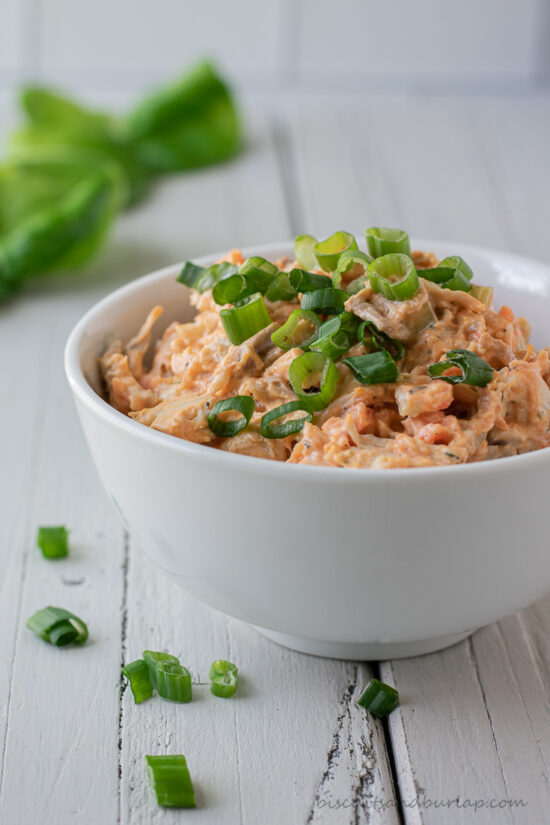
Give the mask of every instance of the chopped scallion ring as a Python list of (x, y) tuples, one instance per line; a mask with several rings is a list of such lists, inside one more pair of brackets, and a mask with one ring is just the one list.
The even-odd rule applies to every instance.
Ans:
[(300, 402), (301, 408), (311, 413), (325, 408), (332, 400), (339, 377), (339, 373), (332, 360), (321, 352), (311, 351), (298, 356), (291, 362), (288, 373), (289, 381)]
[(332, 285), (328, 276), (309, 272), (301, 269), (293, 269), (289, 274), (289, 281), (297, 293), (302, 293), (311, 292), (329, 287)]
[(358, 278), (367, 275), (368, 265), (373, 261), (367, 254), (359, 250), (348, 249), (340, 256), (337, 267), (332, 277), (333, 287), (346, 289)]
[(237, 306), (221, 310), (220, 315), (227, 337), (232, 344), (239, 345), (270, 324), (271, 320), (267, 310), (261, 293), (256, 293), (247, 297)]
[(233, 664), (225, 660), (217, 660), (212, 663), (209, 673), (209, 678), (211, 681), (211, 692), (216, 696), (226, 698), (232, 697), (236, 693), (238, 682), (238, 668)]
[(143, 659), (139, 659), (127, 664), (122, 667), (122, 673), (128, 680), (131, 688), (135, 703), (138, 704), (153, 696), (153, 686), (150, 680), (148, 667)]
[(398, 253), (384, 255), (375, 259), (368, 267), (368, 273), (371, 286), (374, 292), (381, 293), (389, 300), (402, 301), (413, 297), (419, 288), (420, 284), (417, 272), (412, 259), (407, 255)]
[(280, 301), (291, 301), (295, 299), (297, 295), (296, 289), (291, 285), (288, 272), (281, 272), (275, 276), (268, 289), (265, 295), (266, 299), (273, 302)]
[(450, 289), (456, 291), (462, 291), (469, 292), (471, 288), (470, 282), (460, 270), (446, 266), (440, 265), (434, 268), (426, 269), (421, 270), (421, 277), (439, 285), (443, 288)]
[[(247, 427), (249, 423), (255, 408), (255, 404), (254, 400), (251, 396), (239, 395), (219, 401), (214, 406), (208, 418), (208, 425), (211, 430), (216, 436), (224, 438), (232, 437), (236, 435)], [(229, 420), (220, 419), (221, 412), (235, 411), (241, 413), (241, 417), (237, 419)]]
[(88, 639), (88, 629), (85, 623), (79, 618), (65, 609), (48, 606), (32, 615), (26, 622), (27, 627), (44, 640), (57, 646), (63, 646), (71, 643), (78, 645), (82, 644)]
[(239, 298), (244, 297), (247, 287), (247, 282), (244, 276), (239, 273), (235, 273), (215, 284), (212, 289), (212, 296), (215, 302), (219, 305), (224, 305), (230, 303), (235, 303)]
[(399, 704), (399, 695), (396, 689), (382, 682), (373, 677), (369, 682), (357, 701), (357, 705), (367, 710), (371, 713), (379, 717), (387, 716)]
[(324, 322), (320, 328), (318, 338), (309, 346), (312, 350), (321, 352), (334, 360), (344, 354), (349, 348), (351, 344), (351, 340), (355, 333), (359, 319), (349, 312), (342, 312), (341, 314)]
[(309, 271), (317, 267), (317, 261), (313, 250), (317, 242), (316, 238), (310, 235), (300, 235), (295, 238), (294, 250), (295, 248), (295, 257), (300, 266), (304, 269)]
[(338, 289), (328, 288), (307, 292), (303, 294), (301, 303), (302, 309), (314, 310), (323, 315), (337, 314), (343, 312), (345, 303), (349, 296), (345, 291)]
[(196, 803), (193, 785), (184, 755), (145, 755), (147, 766), (147, 775), (149, 783), (159, 806), (174, 808), (196, 808)]
[(299, 347), (305, 350), (318, 337), (321, 325), (319, 317), (314, 312), (302, 309), (298, 309), (293, 311), (285, 323), (272, 334), (271, 338), (274, 344), (283, 350), (287, 351), (295, 347)]
[(37, 536), (37, 545), (41, 550), (44, 557), (48, 559), (62, 558), (68, 556), (68, 538), (69, 534), (66, 526), (39, 526)]
[[(431, 378), (438, 378), (454, 385), (462, 383), (474, 386), (485, 386), (493, 379), (494, 371), (489, 364), (472, 351), (461, 349), (456, 349), (446, 352), (446, 359), (428, 367), (428, 372)], [(454, 375), (458, 367), (459, 373)]]
[(191, 288), (194, 288), (199, 279), (204, 273), (206, 271), (204, 267), (200, 266), (188, 261), (184, 265), (177, 279), (178, 282), (182, 283)]
[(172, 701), (185, 703), (191, 701), (192, 697), (191, 676), (187, 668), (181, 665), (177, 658), (169, 654), (146, 650), (143, 654), (143, 659), (147, 666), (151, 683), (161, 696)]
[(337, 267), (340, 256), (348, 249), (357, 249), (357, 243), (353, 235), (345, 231), (337, 231), (328, 238), (315, 244), (313, 248), (313, 251), (320, 268), (325, 272), (329, 273), (334, 271)]
[(220, 262), (204, 270), (204, 271), (195, 282), (194, 288), (202, 293), (209, 289), (211, 289), (219, 282), (238, 273), (238, 268), (234, 265), (228, 262)]
[(405, 347), (400, 341), (391, 338), (375, 326), (373, 322), (366, 320), (361, 323), (357, 330), (357, 340), (373, 351), (384, 350), (388, 351), (394, 360), (398, 361), (404, 357), (405, 353)]
[(399, 377), (399, 371), (395, 362), (389, 353), (384, 350), (364, 355), (351, 357), (342, 359), (342, 363), (346, 364), (352, 372), (354, 376), (360, 383), (367, 384), (392, 383), (396, 382)]
[[(300, 401), (291, 401), (277, 407), (268, 412), (262, 417), (261, 424), (261, 433), (263, 437), (274, 439), (282, 438), (299, 432), (303, 427), (306, 422), (310, 422), (313, 419), (311, 413), (304, 410)], [(282, 417), (299, 410), (306, 412), (302, 418), (288, 420), (279, 424), (272, 423)]]
[(371, 256), (375, 258), (393, 253), (402, 253), (410, 256), (411, 249), (409, 237), (407, 233), (402, 230), (384, 227), (371, 227), (366, 230), (366, 237), (368, 250)]

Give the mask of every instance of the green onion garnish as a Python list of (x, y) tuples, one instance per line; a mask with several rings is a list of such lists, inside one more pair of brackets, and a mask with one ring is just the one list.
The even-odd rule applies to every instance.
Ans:
[(331, 281), (326, 275), (322, 275), (295, 268), (289, 274), (289, 282), (297, 293), (302, 293), (311, 292), (331, 286)]
[(301, 305), (303, 309), (314, 310), (323, 315), (337, 314), (343, 311), (345, 302), (349, 297), (347, 293), (340, 289), (326, 288), (324, 289), (318, 289), (314, 291), (304, 293), (302, 297)]
[(261, 293), (256, 293), (247, 297), (237, 306), (221, 310), (220, 315), (227, 337), (232, 344), (237, 345), (242, 343), (270, 324), (271, 320), (267, 310)]
[(270, 275), (273, 277), (280, 271), (274, 263), (260, 256), (252, 256), (243, 263), (240, 268), (240, 273), (248, 276), (253, 275), (259, 270), (266, 274)]
[(459, 256), (449, 256), (440, 261), (439, 267), (448, 267), (461, 272), (468, 281), (471, 281), (473, 277), (473, 272), (470, 266)]
[(38, 528), (37, 539), (37, 545), (41, 550), (44, 557), (48, 559), (62, 558), (68, 556), (68, 529), (64, 526), (42, 526)]
[(387, 716), (396, 707), (399, 702), (399, 695), (396, 689), (382, 682), (375, 678), (372, 678), (367, 685), (357, 702), (357, 705), (364, 708), (374, 715), (381, 717)]
[(233, 664), (225, 660), (217, 660), (212, 663), (209, 673), (209, 678), (211, 681), (211, 692), (216, 696), (226, 698), (232, 697), (236, 693), (238, 682), (238, 668)]
[[(255, 408), (255, 401), (251, 396), (243, 395), (239, 395), (217, 402), (214, 406), (208, 418), (208, 426), (215, 435), (222, 438), (233, 437), (246, 428), (249, 423)], [(220, 419), (220, 414), (228, 411), (236, 411), (241, 413), (241, 417), (237, 419), (229, 420)]]
[(375, 258), (393, 253), (402, 253), (410, 256), (411, 249), (409, 237), (407, 233), (402, 230), (384, 227), (370, 227), (366, 232), (366, 237), (368, 250), (371, 256)]
[(191, 288), (195, 288), (196, 283), (206, 270), (205, 268), (188, 261), (184, 265), (177, 279), (177, 281), (186, 285)]
[(355, 377), (360, 383), (367, 384), (392, 383), (397, 382), (399, 375), (399, 371), (397, 366), (390, 354), (387, 351), (384, 350), (364, 355), (351, 357), (342, 359), (342, 363), (346, 364), (350, 369)]
[(284, 272), (280, 272), (273, 280), (266, 293), (266, 298), (270, 301), (291, 301), (296, 298), (297, 292), (291, 284), (289, 278), (290, 273)]
[[(311, 413), (303, 410), (303, 407), (300, 401), (290, 401), (273, 409), (264, 415), (261, 420), (261, 435), (266, 438), (275, 439), (282, 438), (299, 432), (303, 427), (306, 422), (310, 422), (313, 419)], [(280, 424), (271, 423), (288, 414), (298, 411), (299, 410), (304, 411), (306, 415), (297, 419), (291, 419)]]
[(483, 303), (487, 306), (491, 306), (494, 296), (494, 289), (490, 287), (473, 284), (471, 287), (470, 294), (479, 301)]
[(153, 694), (153, 686), (150, 680), (148, 667), (143, 659), (139, 659), (127, 664), (122, 667), (122, 673), (129, 681), (135, 703), (138, 704), (150, 698)]
[(344, 231), (338, 231), (326, 239), (315, 244), (313, 248), (314, 253), (320, 268), (325, 272), (329, 273), (334, 271), (337, 267), (340, 256), (348, 249), (357, 249), (357, 244), (353, 235)]
[(195, 282), (193, 287), (201, 293), (212, 288), (219, 282), (237, 273), (238, 269), (235, 265), (228, 262), (221, 262), (211, 266), (203, 271)]
[(368, 275), (362, 275), (355, 279), (349, 283), (346, 290), (350, 296), (357, 293), (364, 289), (368, 282)]
[(372, 260), (368, 255), (359, 250), (348, 249), (340, 256), (337, 267), (332, 277), (333, 285), (336, 288), (342, 288), (342, 282), (345, 276), (347, 276), (348, 286), (359, 278), (366, 275), (368, 267)]
[(420, 284), (417, 272), (412, 260), (408, 255), (397, 253), (384, 255), (375, 259), (368, 267), (368, 273), (371, 286), (374, 292), (381, 293), (389, 300), (400, 301), (413, 297), (419, 288)]
[(405, 353), (405, 347), (400, 341), (393, 339), (376, 327), (373, 322), (366, 320), (361, 323), (357, 330), (357, 340), (367, 346), (371, 351), (386, 350), (397, 361), (404, 357)]
[(321, 352), (311, 351), (298, 356), (291, 362), (288, 373), (289, 381), (301, 404), (301, 408), (311, 413), (325, 408), (332, 400), (339, 377), (339, 373), (332, 360)]
[(312, 350), (321, 352), (331, 358), (334, 359), (338, 358), (348, 350), (351, 344), (351, 340), (355, 333), (359, 319), (349, 312), (343, 312), (339, 315), (331, 318), (323, 323), (320, 329), (318, 338), (309, 346)]
[(301, 267), (306, 270), (311, 270), (317, 267), (317, 261), (313, 249), (317, 242), (316, 238), (310, 235), (301, 235), (296, 237), (294, 246), (295, 252), (295, 257), (300, 266)]
[[(463, 349), (457, 349), (446, 352), (446, 360), (436, 363), (428, 367), (428, 372), (431, 378), (439, 378), (453, 385), (462, 383), (482, 387), (487, 385), (493, 378), (494, 370), (489, 364), (473, 352)], [(461, 371), (457, 374), (443, 375), (447, 370), (451, 370), (456, 367)]]
[(470, 281), (473, 276), (473, 272), (466, 262), (460, 256), (451, 256), (442, 260), (438, 266), (421, 270), (421, 276), (445, 288), (457, 291), (461, 291), (470, 292), (471, 288)]
[(177, 658), (169, 654), (146, 650), (143, 654), (143, 658), (147, 666), (151, 683), (161, 697), (177, 702), (188, 702), (192, 699), (191, 676), (188, 670), (182, 666)]
[(78, 645), (82, 644), (88, 639), (88, 629), (85, 623), (79, 618), (65, 609), (49, 606), (32, 614), (26, 623), (27, 627), (44, 640), (57, 646), (63, 646), (71, 643)]
[(295, 347), (306, 349), (312, 341), (316, 340), (319, 334), (320, 326), (320, 319), (314, 312), (301, 309), (296, 309), (291, 314), (285, 323), (272, 334), (271, 338), (274, 344), (283, 350), (287, 351)]
[(222, 305), (235, 302), (240, 298), (245, 296), (247, 286), (247, 282), (244, 276), (239, 273), (235, 273), (215, 284), (212, 289), (212, 297), (217, 304)]
[(175, 808), (196, 808), (196, 803), (194, 790), (186, 760), (185, 755), (145, 755), (148, 781), (155, 795), (159, 806)]

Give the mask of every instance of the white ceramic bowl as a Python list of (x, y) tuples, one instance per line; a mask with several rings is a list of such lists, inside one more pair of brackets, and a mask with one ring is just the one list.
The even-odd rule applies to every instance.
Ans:
[[(547, 547), (548, 485), (550, 478), (550, 449), (511, 458), (454, 467), (383, 470), (320, 468), (280, 463), (225, 452), (187, 442), (138, 424), (109, 406), (96, 391), (99, 385), (95, 359), (114, 336), (128, 341), (154, 303), (167, 308), (158, 326), (193, 317), (187, 289), (174, 280), (180, 268), (177, 264), (140, 279), (114, 292), (89, 311), (73, 330), (66, 347), (65, 368), (89, 446), (102, 482), (128, 529), (146, 554), (194, 596), (223, 612), (253, 624), (269, 638), (300, 651), (341, 658), (376, 659), (416, 655), (451, 645), (478, 628), (534, 601), (550, 588), (550, 554)], [(508, 254), (420, 240), (414, 245), (444, 255), (460, 253), (472, 264), (477, 282), (495, 285), (497, 304), (507, 303), (532, 321), (536, 346), (550, 345), (550, 270), (543, 265)], [(245, 251), (274, 258), (291, 251), (289, 243)], [(220, 256), (212, 256), (200, 262), (208, 265)]]

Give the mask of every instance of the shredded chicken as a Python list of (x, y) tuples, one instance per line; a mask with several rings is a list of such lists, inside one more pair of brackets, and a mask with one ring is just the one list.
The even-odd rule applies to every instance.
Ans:
[[(550, 446), (550, 348), (537, 352), (529, 343), (529, 323), (505, 306), (497, 312), (468, 293), (447, 289), (420, 277), (420, 288), (410, 300), (395, 302), (373, 292), (369, 284), (347, 300), (345, 310), (373, 323), (380, 331), (405, 345), (405, 355), (398, 361), (399, 375), (397, 382), (367, 385), (360, 383), (342, 361), (336, 363), (338, 379), (332, 400), (297, 432), (281, 438), (265, 438), (261, 433), (261, 418), (267, 412), (297, 398), (289, 382), (289, 364), (303, 352), (297, 347), (284, 353), (270, 337), (299, 305), (299, 301), (265, 301), (272, 323), (242, 344), (232, 345), (226, 336), (218, 307), (209, 291), (191, 294), (197, 314), (191, 323), (171, 323), (154, 345), (153, 356), (148, 358), (153, 328), (163, 310), (154, 306), (136, 335), (125, 345), (115, 340), (98, 361), (109, 401), (116, 409), (144, 425), (171, 435), (231, 452), (279, 461), (324, 466), (385, 469), (460, 464), (514, 455)], [(484, 387), (445, 381), (445, 374), (432, 380), (427, 367), (445, 359), (448, 351), (461, 348), (477, 354), (494, 370), (492, 380)], [(208, 417), (216, 402), (239, 394), (253, 397), (256, 406), (248, 426), (232, 438), (217, 437), (208, 425)], [(437, 266), (438, 260), (431, 252), (413, 251), (412, 256), (418, 270)], [(244, 260), (239, 250), (233, 250), (224, 259), (239, 266)], [(363, 344), (351, 344), (348, 356), (365, 354)], [(294, 265), (286, 258), (276, 262), (279, 269), (287, 271)]]

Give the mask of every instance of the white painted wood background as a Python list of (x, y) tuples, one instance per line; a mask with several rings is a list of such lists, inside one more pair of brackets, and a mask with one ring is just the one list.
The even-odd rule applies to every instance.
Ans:
[[(313, 658), (277, 647), (244, 625), (194, 602), (139, 555), (128, 540), (92, 468), (63, 375), (62, 352), (67, 333), (82, 313), (109, 290), (158, 266), (222, 248), (284, 239), (301, 230), (325, 235), (337, 228), (379, 224), (403, 225), (414, 235), (490, 245), (550, 261), (550, 99), (357, 98), (339, 99), (248, 101), (249, 144), (247, 153), (230, 165), (165, 181), (146, 204), (121, 218), (108, 248), (83, 274), (37, 284), (0, 310), (1, 559), (0, 710), (0, 822), (4, 825), (94, 825), (192, 822), (217, 825), (546, 825), (550, 808), (550, 599), (475, 633), (472, 638), (439, 654), (373, 665)], [(156, 698), (138, 707), (120, 679), (120, 663), (138, 657), (144, 648), (164, 649), (180, 656), (200, 683), (212, 659), (224, 656), (238, 663), (243, 680), (235, 700), (214, 699), (206, 686), (196, 686), (192, 704), (179, 707)], [(157, 809), (145, 781), (144, 753), (186, 753), (200, 803), (197, 811), (173, 812)], [(89, 621), (91, 641), (81, 649), (55, 649), (39, 641), (25, 627), (25, 618), (48, 603), (63, 605)], [(354, 705), (359, 692), (373, 673), (400, 689), (401, 706), (386, 723), (375, 721)], [(47, 563), (33, 545), (37, 524), (60, 522), (72, 528), (69, 559)], [(3, 132), (13, 115), (5, 102), (0, 107), (0, 128)]]

